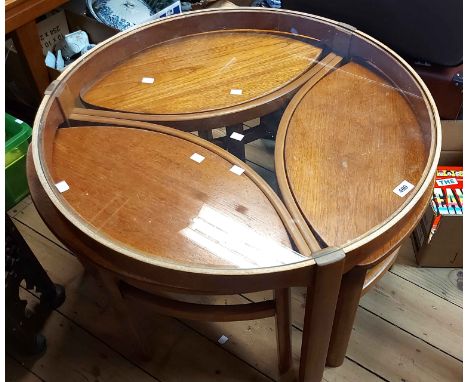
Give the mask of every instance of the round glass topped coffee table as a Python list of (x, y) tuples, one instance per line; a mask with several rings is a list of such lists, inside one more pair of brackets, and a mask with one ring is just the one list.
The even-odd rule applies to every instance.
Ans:
[[(410, 232), (427, 205), (440, 149), (440, 128), (436, 108), (423, 83), (399, 57), (375, 40), (349, 27), (332, 21), (295, 12), (242, 8), (194, 12), (137, 27), (111, 38), (68, 68), (47, 91), (36, 118), (28, 170), (31, 192), (39, 212), (54, 233), (79, 256), (84, 265), (103, 280), (122, 315), (129, 316), (125, 301), (151, 302), (162, 313), (186, 318), (223, 321), (276, 316), (280, 372), (290, 368), (289, 287), (308, 287), (299, 379), (320, 381), (328, 352), (328, 364), (338, 365), (344, 356), (356, 305), (364, 286), (372, 283), (392, 261), (390, 255)], [(242, 123), (285, 107), (276, 140), (275, 163), (281, 198), (246, 164), (213, 143), (186, 132)], [(164, 292), (191, 294), (232, 294), (275, 289), (275, 300), (240, 306), (200, 306), (163, 297)], [(238, 127), (225, 137), (226, 142), (246, 143), (248, 134)], [(143, 336), (133, 329), (145, 351)], [(368, 268), (373, 278), (365, 284)]]

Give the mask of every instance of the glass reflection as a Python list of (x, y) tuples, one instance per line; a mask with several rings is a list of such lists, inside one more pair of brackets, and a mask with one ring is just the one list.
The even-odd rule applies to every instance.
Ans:
[(189, 226), (180, 231), (182, 235), (192, 241), (193, 243), (216, 256), (232, 263), (232, 264), (242, 268), (251, 268), (275, 266), (303, 261), (305, 257), (285, 246), (257, 233), (256, 231), (232, 218), (205, 204), (204, 203), (197, 216), (193, 218)]

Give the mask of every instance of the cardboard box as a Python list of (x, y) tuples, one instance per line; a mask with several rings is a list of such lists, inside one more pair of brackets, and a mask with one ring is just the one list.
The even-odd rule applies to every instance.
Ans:
[(36, 24), (39, 38), (42, 47), (43, 55), (46, 56), (47, 52), (53, 50), (54, 46), (58, 43), (63, 40), (64, 36), (68, 34), (69, 32), (68, 26), (65, 14), (62, 10), (59, 12), (55, 13), (41, 21)]
[(440, 166), (461, 166), (463, 162), (463, 120), (441, 120), (442, 130), (442, 149), (440, 158), (439, 163)]
[[(76, 31), (80, 30), (85, 31), (88, 35), (90, 43), (96, 44), (96, 45), (107, 39), (120, 32), (119, 30), (110, 27), (106, 25), (99, 22), (93, 18), (80, 14), (76, 14), (66, 9), (65, 10), (65, 15), (68, 26), (70, 33)], [(50, 80), (52, 81), (56, 79), (61, 73), (60, 71), (51, 68), (47, 68), (49, 73)]]
[(412, 234), (412, 240), (417, 262), (420, 266), (437, 267), (463, 267), (463, 171), (462, 167), (444, 166), (439, 166), (437, 172), (436, 181), (434, 187), (434, 191), (432, 200), (422, 219)]

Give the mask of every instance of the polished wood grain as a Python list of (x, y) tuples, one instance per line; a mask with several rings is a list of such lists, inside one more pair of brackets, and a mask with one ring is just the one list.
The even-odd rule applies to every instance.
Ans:
[(309, 224), (324, 242), (329, 245), (345, 246), (385, 222), (418, 191), (416, 187), (404, 197), (397, 196), (392, 190), (404, 180), (417, 185), (423, 176), (429, 157), (428, 142), (431, 138), (421, 127), (405, 98), (385, 80), (359, 64), (352, 62), (337, 70), (319, 82), (301, 99), (288, 123), (284, 152), (284, 159), (289, 185), (300, 209)]
[[(175, 39), (146, 49), (118, 65), (82, 93), (81, 99), (91, 106), (110, 110), (148, 114), (183, 114), (209, 111), (239, 105), (273, 92), (286, 85), (312, 67), (322, 50), (307, 43), (271, 33), (252, 32), (232, 30), (198, 34)], [(144, 77), (154, 78), (154, 84), (141, 83)], [(231, 90), (240, 90), (242, 94), (231, 94)]]
[[(159, 132), (177, 137), (186, 140), (211, 151), (234, 165), (242, 167), (246, 170), (244, 173), (265, 195), (277, 211), (287, 231), (295, 245), (299, 253), (305, 256), (310, 256), (312, 250), (319, 250), (320, 246), (316, 243), (311, 245), (304, 240), (298, 227), (298, 221), (292, 218), (288, 211), (277, 195), (263, 178), (255, 171), (237, 158), (212, 143), (199, 138), (193, 134), (189, 134), (159, 125), (144, 122), (132, 121), (114, 118), (91, 116), (79, 114), (74, 114), (69, 117), (75, 125), (76, 122), (79, 126), (93, 125), (130, 127), (140, 129)], [(50, 147), (46, 152), (53, 151)]]
[(64, 105), (65, 113), (71, 117), (106, 117), (137, 121), (156, 122), (185, 131), (198, 131), (215, 129), (226, 126), (230, 126), (274, 112), (284, 107), (300, 86), (310, 80), (317, 81), (341, 62), (343, 58), (333, 53), (329, 53), (302, 75), (278, 90), (247, 102), (229, 107), (210, 111), (178, 114), (142, 114), (126, 112), (111, 111), (102, 109), (84, 108), (74, 98), (73, 93), (67, 85), (57, 92), (60, 103)]
[[(291, 250), (287, 233), (278, 215), (262, 192), (244, 175), (237, 175), (229, 171), (233, 165), (205, 149), (183, 140), (163, 134), (138, 129), (111, 127), (79, 127), (58, 130), (55, 140), (52, 171), (55, 183), (65, 180), (71, 189), (62, 194), (71, 207), (98, 232), (126, 246), (139, 250), (150, 256), (157, 256), (186, 264), (242, 268), (284, 264), (304, 259)], [(197, 163), (189, 158), (195, 153), (204, 156), (203, 162)], [(258, 240), (264, 240), (264, 245), (272, 243), (273, 247), (259, 248)], [(287, 258), (282, 258), (281, 250)], [(246, 253), (239, 252), (243, 247)]]
[(116, 250), (100, 244), (94, 236), (85, 235), (81, 230), (87, 227), (73, 225), (53, 204), (49, 196), (41, 186), (32, 161), (32, 156), (28, 154), (27, 164), (28, 182), (33, 201), (42, 219), (66, 247), (76, 253), (86, 254), (89, 262), (94, 262), (96, 266), (112, 271), (127, 283), (150, 293), (159, 294), (161, 290), (174, 293), (209, 294), (225, 294), (240, 293), (284, 287), (288, 287), (292, 285), (307, 285), (310, 281), (310, 267), (316, 263), (312, 258), (299, 263), (267, 268), (251, 269), (219, 269), (203, 267), (175, 265), (165, 260), (156, 261), (156, 256), (150, 257), (135, 256), (136, 249), (128, 255), (121, 246)]

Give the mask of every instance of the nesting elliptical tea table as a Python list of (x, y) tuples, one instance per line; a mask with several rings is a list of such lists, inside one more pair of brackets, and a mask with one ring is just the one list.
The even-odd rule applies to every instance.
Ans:
[[(382, 44), (351, 27), (327, 19), (291, 11), (248, 8), (192, 12), (135, 27), (109, 39), (74, 63), (48, 88), (36, 118), (28, 160), (28, 175), (33, 202), (49, 228), (76, 254), (85, 267), (105, 284), (119, 313), (129, 325), (143, 355), (149, 353), (145, 334), (140, 332), (133, 313), (140, 304), (151, 305), (157, 312), (175, 317), (213, 321), (245, 320), (276, 316), (279, 370), (285, 374), (291, 367), (290, 287), (306, 287), (305, 317), (299, 372), (300, 381), (321, 381), (325, 363), (336, 367), (343, 361), (359, 298), (393, 263), (399, 243), (410, 233), (428, 204), (440, 150), (440, 123), (434, 103), (422, 81), (402, 59)], [(190, 132), (238, 125), (249, 119), (260, 117), (285, 107), (278, 131), (275, 149), (275, 169), (281, 193), (281, 199), (258, 174), (236, 156)], [(273, 300), (232, 306), (200, 304), (176, 299), (176, 295), (219, 295), (274, 290)], [(230, 130), (225, 142), (242, 142), (244, 130)]]

